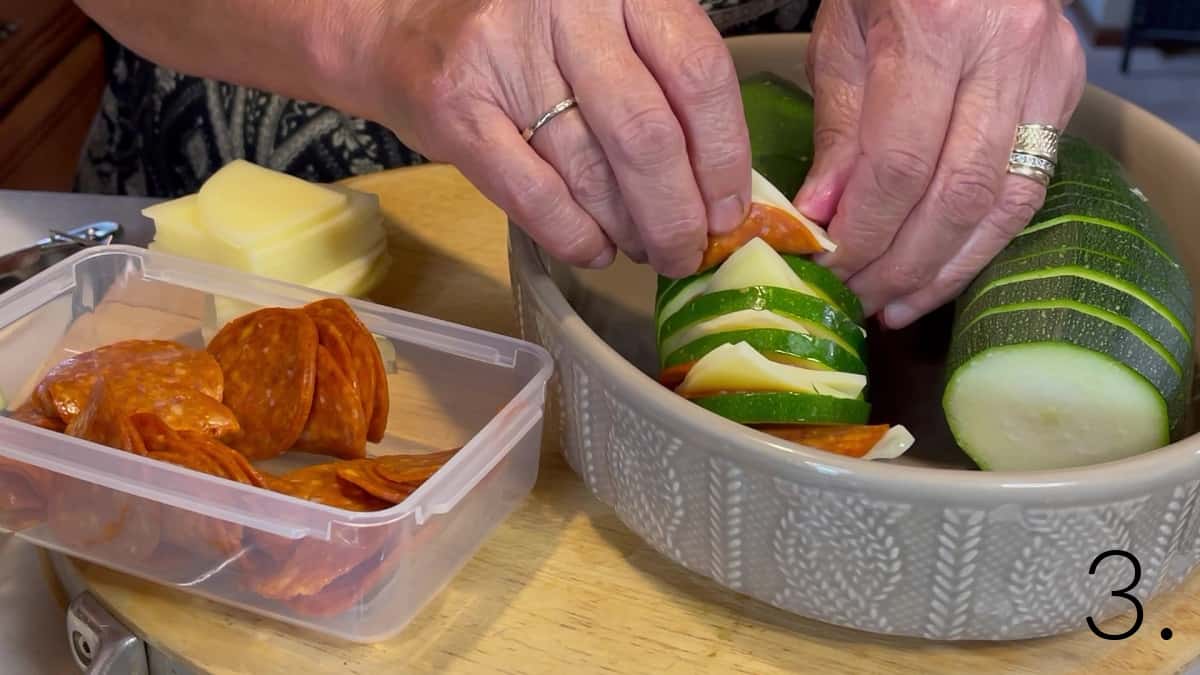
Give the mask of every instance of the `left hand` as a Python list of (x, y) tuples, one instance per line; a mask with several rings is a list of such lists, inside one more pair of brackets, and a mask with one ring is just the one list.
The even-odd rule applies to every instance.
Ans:
[(868, 315), (880, 312), (884, 326), (900, 329), (957, 296), (1032, 218), (1045, 199), (1045, 188), (1032, 179), (1006, 173), (1017, 126), (1024, 123), (1043, 123), (1064, 129), (1078, 104), (1086, 81), (1085, 60), (1075, 30), (1064, 15), (1062, 0), (947, 0), (825, 0), (817, 16), (808, 53), (808, 69), (816, 103), (815, 166), (795, 200), (799, 210), (827, 224), (839, 250), (818, 260), (836, 271), (861, 298)]

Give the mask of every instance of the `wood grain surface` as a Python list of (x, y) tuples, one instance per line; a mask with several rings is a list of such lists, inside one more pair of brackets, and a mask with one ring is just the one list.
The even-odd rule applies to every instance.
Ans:
[[(1194, 577), (1176, 592), (1147, 606), (1143, 628), (1128, 641), (1104, 641), (1088, 632), (1081, 617), (1081, 632), (1042, 640), (1006, 643), (940, 643), (881, 637), (806, 620), (737, 594), (668, 561), (622, 525), (612, 510), (594, 499), (557, 453), (553, 422), (549, 422), (538, 484), (527, 502), (491, 537), (451, 583), (400, 636), (388, 642), (363, 646), (335, 642), (172, 590), (77, 562), (91, 590), (152, 644), (198, 670), (207, 672), (295, 675), (302, 673), (791, 673), (863, 674), (868, 673), (1178, 673), (1200, 655), (1200, 577)], [(489, 330), (512, 334), (516, 330), (507, 274), (505, 218), (452, 168), (436, 165), (398, 170), (353, 180), (354, 187), (379, 193), (390, 220), (390, 243), (395, 262), (389, 279), (373, 300)], [(1121, 632), (1131, 618), (1111, 621), (1110, 632)], [(1159, 636), (1163, 626), (1174, 630), (1169, 642)]]

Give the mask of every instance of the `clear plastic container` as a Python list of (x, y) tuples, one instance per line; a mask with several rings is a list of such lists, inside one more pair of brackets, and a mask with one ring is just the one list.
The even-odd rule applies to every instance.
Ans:
[[(546, 384), (553, 367), (549, 355), (537, 345), (355, 300), (348, 301), (379, 342), (387, 364), (391, 403), (387, 435), (380, 444), (368, 444), (368, 455), (463, 448), (403, 503), (379, 512), (348, 512), (94, 444), (7, 418), (0, 418), (0, 525), (33, 543), (111, 568), (350, 641), (373, 642), (396, 634), (441, 590), (493, 530), (528, 494), (537, 478)], [(263, 306), (295, 307), (328, 295), (134, 247), (112, 246), (83, 251), (0, 297), (0, 387), (10, 411), (26, 400), (47, 369), (70, 355), (123, 339), (169, 339), (200, 348), (231, 312)], [(189, 526), (241, 532), (241, 548), (234, 555), (178, 550), (155, 534), (187, 521)], [(248, 580), (266, 564), (280, 578), (281, 597), (304, 588), (305, 595), (282, 599), (262, 597)], [(269, 470), (332, 459), (289, 454), (258, 466)]]

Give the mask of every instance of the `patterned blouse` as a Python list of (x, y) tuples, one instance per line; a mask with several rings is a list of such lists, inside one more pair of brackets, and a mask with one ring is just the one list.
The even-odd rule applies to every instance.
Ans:
[[(282, 97), (264, 91), (183, 75), (153, 64), (110, 40), (107, 46), (108, 83), (83, 152), (76, 177), (77, 192), (136, 195), (168, 198), (195, 192), (209, 175), (233, 159), (241, 158), (314, 181), (331, 182), (342, 178), (425, 161), (416, 153), (403, 145), (392, 132), (377, 124), (349, 116), (328, 107)], [(818, 3), (807, 0), (698, 0), (724, 35), (804, 29)]]

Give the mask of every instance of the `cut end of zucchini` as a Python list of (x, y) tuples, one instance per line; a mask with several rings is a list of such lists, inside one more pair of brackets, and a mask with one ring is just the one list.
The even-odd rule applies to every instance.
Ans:
[(984, 470), (1043, 470), (1076, 467), (1118, 460), (1161, 447), (1168, 442), (1170, 421), (1163, 397), (1147, 379), (1125, 365), (1102, 353), (1062, 343), (1032, 343), (993, 348), (980, 352), (956, 369), (947, 387), (943, 403), (949, 425), (963, 450)]

